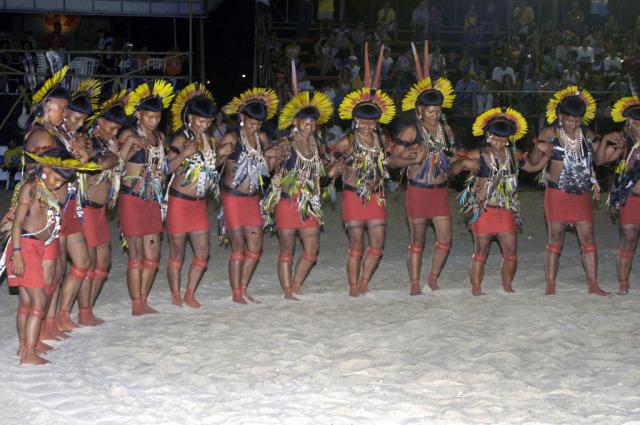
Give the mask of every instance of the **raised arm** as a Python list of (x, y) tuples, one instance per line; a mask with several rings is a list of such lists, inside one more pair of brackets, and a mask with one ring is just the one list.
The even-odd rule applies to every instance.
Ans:
[(127, 161), (134, 155), (136, 151), (141, 149), (146, 146), (145, 142), (132, 131), (134, 130), (126, 129), (120, 137), (121, 144), (119, 150), (121, 158), (125, 161)]
[(449, 170), (449, 176), (455, 176), (459, 174), (464, 171), (468, 171), (473, 174), (475, 174), (479, 171), (480, 167), (480, 157), (481, 153), (478, 149), (475, 149), (465, 152), (464, 156), (460, 156), (458, 159), (453, 162)]
[(623, 154), (625, 150), (625, 144), (626, 140), (622, 132), (611, 132), (606, 134), (594, 148), (594, 161), (595, 165), (603, 165), (618, 160)]
[(412, 143), (416, 137), (416, 128), (412, 125), (408, 125), (402, 129), (398, 137), (398, 141), (395, 145), (390, 155), (387, 160), (389, 167), (394, 168), (403, 168), (419, 164), (426, 158), (427, 152), (423, 146), (418, 146)]

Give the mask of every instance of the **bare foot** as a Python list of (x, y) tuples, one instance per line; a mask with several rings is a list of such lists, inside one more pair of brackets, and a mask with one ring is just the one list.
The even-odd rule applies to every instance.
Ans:
[(430, 273), (427, 281), (428, 285), (432, 291), (439, 290), (438, 282), (438, 277), (434, 272)]
[(545, 295), (555, 295), (556, 293), (556, 285), (555, 281), (547, 281), (545, 292)]
[(512, 284), (510, 283), (503, 283), (502, 286), (504, 291), (508, 293), (515, 293), (515, 292), (512, 287)]
[(181, 292), (172, 292), (172, 304), (181, 307), (182, 305), (182, 299), (180, 293)]
[(36, 350), (33, 347), (29, 348), (25, 348), (21, 357), (20, 361), (20, 365), (27, 364), (38, 365), (42, 365), (50, 363), (49, 361), (37, 355)]
[(478, 283), (474, 283), (476, 284), (472, 284), (472, 289), (471, 291), (473, 296), (477, 296), (484, 295), (484, 294), (481, 290), (481, 285)]
[(284, 298), (288, 300), (297, 301), (299, 301), (299, 299), (294, 295), (293, 290), (292, 288), (288, 288), (284, 290)]
[(140, 316), (146, 314), (143, 306), (141, 300), (137, 299), (138, 300), (132, 300), (132, 315), (135, 316)]
[(369, 292), (368, 287), (368, 281), (361, 280), (358, 286), (359, 291), (360, 295), (364, 296), (365, 294)]
[(419, 281), (420, 280), (412, 280), (411, 283), (410, 291), (410, 295), (414, 296), (421, 295), (422, 295), (421, 287)]
[(85, 326), (97, 326), (103, 324), (105, 321), (94, 316), (91, 306), (86, 308), (80, 308), (78, 315), (78, 324)]
[(35, 348), (37, 352), (42, 352), (44, 353), (49, 351), (53, 351), (55, 350), (54, 347), (51, 346), (47, 344), (40, 340), (37, 343)]
[(201, 307), (201, 304), (196, 300), (195, 295), (195, 291), (187, 289), (183, 300), (184, 304), (185, 304), (190, 307), (196, 309)]
[(588, 290), (588, 294), (598, 295), (599, 296), (607, 296), (610, 294), (599, 287), (597, 281), (594, 279), (590, 279), (589, 282)]
[(302, 283), (293, 283), (292, 286), (292, 292), (297, 295), (304, 295), (304, 293), (302, 289), (301, 290)]
[(350, 284), (349, 287), (349, 296), (352, 297), (358, 297), (360, 294), (360, 292), (357, 284)]
[(260, 301), (257, 300), (250, 295), (247, 290), (247, 285), (241, 285), (241, 294), (244, 299), (248, 302), (251, 303), (260, 304)]
[(56, 325), (61, 331), (70, 332), (80, 327), (70, 319), (70, 315), (69, 311), (59, 310), (56, 319)]

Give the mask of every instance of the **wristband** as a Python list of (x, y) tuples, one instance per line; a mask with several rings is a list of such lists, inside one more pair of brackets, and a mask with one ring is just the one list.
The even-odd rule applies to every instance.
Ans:
[(12, 250), (12, 252), (17, 252), (21, 251), (21, 247), (13, 247)]

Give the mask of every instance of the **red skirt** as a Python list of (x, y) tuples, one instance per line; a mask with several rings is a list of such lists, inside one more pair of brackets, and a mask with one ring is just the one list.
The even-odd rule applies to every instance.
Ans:
[(514, 233), (516, 230), (516, 222), (512, 211), (505, 208), (486, 208), (481, 214), (479, 218), (472, 224), (472, 231), (474, 235), (491, 235), (503, 233)]
[(570, 194), (558, 189), (547, 188), (545, 192), (544, 201), (544, 205), (545, 215), (548, 222), (564, 222), (568, 223), (585, 222), (593, 222), (593, 213), (591, 195), (590, 193), (576, 194)]
[(160, 205), (157, 201), (152, 200), (146, 201), (137, 196), (121, 193), (119, 204), (119, 216), (121, 231), (125, 237), (138, 237), (151, 234), (162, 233), (163, 229)]
[(61, 246), (59, 238), (56, 239), (48, 245), (44, 247), (44, 251), (43, 260), (54, 260), (60, 257), (62, 253)]
[(23, 276), (18, 277), (12, 273), (12, 243), (7, 247), (6, 258), (6, 268), (8, 280), (8, 286), (13, 287), (22, 286), (26, 288), (44, 288), (45, 286), (43, 267), (44, 252), (45, 250), (44, 241), (23, 237), (21, 239), (21, 251), (24, 264)]
[(77, 201), (75, 197), (68, 201), (64, 210), (62, 214), (61, 221), (60, 236), (66, 236), (74, 234), (83, 232), (83, 227), (79, 217), (78, 217), (76, 209)]
[(620, 225), (636, 225), (640, 224), (640, 195), (633, 195), (629, 194), (625, 206), (620, 209)]
[(208, 232), (210, 228), (208, 214), (207, 202), (206, 199), (190, 200), (175, 196), (170, 195), (168, 201), (168, 206), (166, 222), (167, 222), (167, 229), (169, 234), (184, 234), (199, 231), (203, 231)]
[(257, 195), (251, 196), (239, 196), (228, 193), (222, 192), (222, 198), (223, 202), (225, 226), (229, 229), (244, 227), (263, 227), (263, 222), (259, 203), (259, 199)]
[(379, 198), (375, 195), (372, 195), (369, 201), (363, 201), (355, 192), (348, 190), (343, 190), (342, 215), (343, 221), (357, 221), (380, 220), (384, 220), (386, 223), (386, 212), (384, 204), (380, 205), (378, 203)]
[(448, 187), (436, 188), (422, 188), (408, 185), (405, 197), (405, 206), (407, 217), (410, 219), (419, 218), (430, 219), (443, 216), (450, 217), (451, 213), (448, 196)]
[(112, 242), (105, 210), (105, 206), (97, 208), (91, 207), (83, 207), (83, 214), (84, 216), (82, 225), (88, 248), (93, 248)]
[(316, 218), (312, 216), (306, 220), (303, 221), (300, 215), (299, 206), (296, 200), (286, 199), (282, 198), (276, 206), (275, 211), (275, 216), (276, 226), (278, 230), (293, 229), (316, 228), (320, 227), (320, 221)]

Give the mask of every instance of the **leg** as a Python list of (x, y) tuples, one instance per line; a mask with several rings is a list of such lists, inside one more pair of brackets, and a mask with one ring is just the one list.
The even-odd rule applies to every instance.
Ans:
[(618, 294), (623, 295), (627, 295), (629, 288), (629, 278), (632, 266), (632, 262), (637, 245), (640, 233), (640, 225), (620, 225), (620, 240), (617, 259), (617, 272), (619, 284)]
[(252, 296), (248, 294), (247, 289), (250, 281), (255, 271), (262, 253), (263, 239), (263, 232), (261, 227), (244, 227), (244, 236), (247, 246), (246, 253), (242, 267), (241, 284), (240, 283), (242, 297), (249, 302), (256, 303), (257, 301)]
[(78, 323), (84, 326), (96, 326), (105, 322), (100, 319), (96, 318), (93, 314), (91, 295), (93, 291), (96, 279), (95, 274), (97, 263), (97, 250), (95, 247), (89, 248), (88, 246), (89, 264), (85, 280), (81, 286), (78, 295), (78, 305), (79, 309), (78, 314)]
[(202, 305), (195, 299), (195, 292), (200, 281), (207, 267), (210, 252), (209, 233), (205, 231), (191, 233), (189, 236), (193, 247), (194, 255), (189, 271), (187, 288), (184, 298), (184, 303), (193, 308), (198, 308)]
[(565, 230), (565, 222), (548, 222), (548, 232), (549, 236), (545, 259), (546, 286), (545, 295), (555, 295), (556, 291), (556, 279), (559, 263), (559, 258), (561, 254), (564, 240)]
[(603, 296), (609, 295), (608, 293), (599, 287), (597, 281), (597, 248), (594, 239), (593, 222), (576, 222), (576, 228), (581, 245), (583, 265), (587, 276), (588, 284), (588, 293)]
[(61, 278), (58, 274), (58, 270), (61, 266), (58, 259), (43, 260), (43, 270), (47, 299), (46, 316), (43, 322), (42, 329), (40, 335), (42, 339), (51, 340), (57, 340), (69, 338), (67, 334), (59, 329), (56, 323), (56, 314), (58, 306), (58, 300), (60, 293), (59, 287), (61, 282)]
[(142, 237), (127, 237), (128, 254), (127, 283), (130, 296), (132, 303), (132, 315), (137, 316), (144, 314), (144, 309), (142, 303), (142, 293), (141, 289), (142, 275), (142, 270), (144, 254)]
[(141, 298), (144, 309), (148, 313), (157, 313), (156, 310), (148, 306), (147, 299), (153, 284), (159, 264), (161, 244), (160, 246), (160, 233), (156, 233), (157, 234), (144, 235), (142, 239), (144, 256), (143, 265), (141, 276)]
[(422, 255), (424, 250), (426, 234), (427, 220), (425, 219), (410, 219), (410, 244), (408, 250), (407, 266), (411, 284), (410, 295), (421, 295), (420, 276), (422, 265)]
[(474, 253), (473, 253), (470, 271), (470, 277), (472, 289), (472, 295), (476, 296), (484, 294), (481, 291), (481, 284), (483, 279), (485, 263), (489, 253), (491, 242), (491, 235), (482, 235), (474, 234)]
[(371, 220), (367, 222), (367, 230), (369, 241), (369, 245), (366, 258), (364, 260), (363, 268), (358, 285), (360, 294), (365, 295), (368, 291), (368, 284), (375, 271), (377, 268), (384, 249), (386, 224), (383, 220)]
[(19, 342), (19, 348), (17, 354), (18, 356), (22, 356), (26, 346), (26, 325), (28, 317), (28, 314), (31, 308), (31, 300), (28, 295), (25, 288), (19, 286), (19, 304), (17, 309), (16, 320), (16, 325), (18, 334)]
[(45, 315), (46, 296), (42, 288), (21, 288), (20, 289), (25, 291), (31, 302), (31, 307), (28, 314), (25, 327), (25, 346), (20, 360), (20, 364), (29, 364), (40, 365), (50, 363), (37, 355), (36, 350), (36, 346), (40, 329), (41, 322)]
[(167, 268), (167, 276), (172, 297), (172, 304), (179, 306), (181, 306), (182, 302), (180, 288), (181, 268), (184, 260), (186, 241), (186, 234), (169, 234), (170, 252)]
[(291, 279), (292, 281), (292, 269), (293, 257), (295, 250), (295, 244), (296, 230), (287, 229), (285, 230), (278, 230), (280, 251), (278, 259), (278, 277), (286, 299), (297, 300), (293, 293)]
[(232, 301), (236, 303), (245, 304), (248, 302), (242, 297), (241, 283), (242, 267), (245, 256), (245, 248), (244, 233), (241, 227), (229, 229), (229, 231), (231, 242), (231, 252), (229, 260), (229, 276), (232, 292)]
[[(81, 286), (90, 284), (86, 278), (89, 265), (89, 253), (83, 233), (75, 233), (66, 237), (66, 248), (68, 255), (71, 260), (72, 266), (63, 283), (58, 312), (57, 317), (57, 323), (59, 328), (65, 331), (70, 331), (79, 326), (70, 320), (70, 312), (77, 297)], [(90, 289), (88, 293), (85, 289), (83, 293), (83, 297), (79, 302), (80, 306), (85, 307), (89, 305)]]
[(308, 228), (304, 229), (300, 229), (300, 236), (303, 248), (303, 252), (296, 265), (292, 287), (294, 293), (300, 294), (300, 289), (306, 278), (313, 267), (316, 263), (319, 250), (320, 236), (320, 228)]
[(108, 275), (111, 264), (111, 245), (107, 243), (96, 248), (96, 266), (91, 296), (91, 306), (94, 307), (97, 299), (101, 292)]
[(349, 295), (356, 298), (360, 294), (358, 286), (361, 268), (361, 263), (364, 247), (365, 223), (360, 221), (351, 221), (347, 223), (347, 228), (349, 239), (349, 243), (347, 263), (347, 273), (349, 288)]
[(512, 288), (512, 284), (517, 268), (517, 236), (515, 232), (511, 233), (502, 233), (498, 235), (498, 241), (502, 250), (503, 260), (501, 274), (502, 272), (502, 286), (504, 291), (508, 293), (516, 292)]
[(444, 216), (440, 217), (434, 217), (433, 222), (436, 234), (436, 241), (432, 256), (432, 265), (428, 280), (429, 287), (433, 290), (439, 289), (437, 282), (439, 276), (443, 268), (449, 253), (451, 241), (451, 218), (448, 216)]

